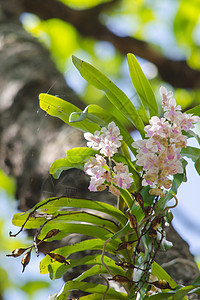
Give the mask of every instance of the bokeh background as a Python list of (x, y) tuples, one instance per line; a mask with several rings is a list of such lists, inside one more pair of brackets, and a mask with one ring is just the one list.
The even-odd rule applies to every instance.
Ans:
[[(63, 0), (27, 1), (19, 0), (16, 8), (16, 2), (11, 0), (6, 3), (0, 3), (1, 20), (5, 25), (13, 21), (50, 52), (50, 57), (58, 72), (50, 85), (43, 92), (51, 93), (54, 87), (61, 79), (61, 73), (67, 84), (83, 103), (83, 107), (91, 103), (95, 103), (105, 108), (110, 105), (104, 94), (87, 84), (72, 64), (70, 56), (74, 55), (94, 65), (114, 81), (129, 97), (137, 108), (138, 99), (130, 80), (126, 58), (126, 53), (130, 52), (136, 55), (145, 74), (150, 81), (159, 104), (161, 100), (158, 92), (161, 85), (165, 86), (169, 89), (174, 91), (176, 101), (186, 110), (200, 104), (200, 4), (198, 0), (113, 0), (109, 1), (93, 0)], [(4, 256), (19, 246), (28, 243), (28, 238), (25, 233), (20, 238), (10, 239), (8, 235), (9, 230), (15, 231), (11, 224), (12, 216), (17, 210), (20, 199), (16, 199), (16, 182), (12, 175), (8, 176), (2, 169), (0, 176), (0, 226), (1, 230), (0, 235), (1, 240), (0, 247), (0, 299), (8, 300), (47, 299), (49, 294), (58, 291), (62, 285), (62, 279), (52, 283), (47, 277), (39, 275), (39, 259), (33, 258), (28, 269), (22, 274), (19, 260)], [(181, 186), (178, 194), (179, 204), (177, 208), (173, 210), (174, 216), (173, 225), (180, 235), (189, 243), (191, 252), (196, 258), (197, 264), (200, 260), (200, 217), (199, 190), (200, 180), (192, 162), (188, 159), (187, 173), (188, 181)], [(32, 131), (32, 136), (37, 136), (45, 123), (37, 118), (41, 113), (38, 109), (38, 104), (36, 100), (33, 112), (36, 124)], [(2, 48), (4, 39), (2, 27), (0, 27), (0, 42)], [(14, 26), (9, 35), (11, 43), (16, 33)], [(67, 93), (58, 95), (70, 101), (70, 97)], [(9, 109), (8, 103), (1, 108), (3, 113)], [(195, 141), (190, 141), (192, 146), (198, 146)], [(199, 126), (194, 129), (199, 133)], [(12, 94), (12, 85), (9, 90)], [(33, 58), (32, 64), (36, 63)]]

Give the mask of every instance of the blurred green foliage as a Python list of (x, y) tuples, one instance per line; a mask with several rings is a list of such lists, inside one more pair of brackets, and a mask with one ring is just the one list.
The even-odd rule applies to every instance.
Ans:
[(5, 172), (2, 172), (4, 171), (0, 169), (0, 191), (1, 189), (5, 190), (10, 197), (14, 195), (16, 186), (15, 187), (15, 183), (14, 179), (13, 179), (5, 174)]
[(188, 0), (182, 0), (174, 20), (174, 30), (175, 36), (179, 45), (184, 48), (187, 58), (188, 63), (192, 68), (196, 69), (200, 69), (200, 58), (199, 60), (200, 54), (200, 23), (199, 19), (200, 13), (200, 6), (198, 0), (186, 1)]
[[(200, 69), (200, 24), (199, 20), (200, 8), (198, 0), (186, 1), (188, 0), (174, 1), (166, 0), (162, 1), (136, 0), (123, 0), (118, 1), (100, 14), (100, 20), (102, 24), (119, 36), (130, 36), (149, 43), (149, 47), (154, 49), (161, 56), (176, 60), (186, 60), (190, 67), (196, 69)], [(110, 105), (105, 96), (99, 91), (85, 82), (74, 69), (71, 62), (71, 56), (75, 55), (90, 62), (95, 64), (100, 70), (104, 72), (121, 88), (126, 92), (136, 106), (138, 101), (135, 91), (132, 86), (130, 78), (126, 75), (128, 66), (125, 58), (113, 44), (90, 37), (81, 36), (75, 27), (71, 24), (58, 19), (41, 20), (38, 16), (30, 14), (24, 14), (22, 17), (22, 22), (26, 30), (30, 32), (36, 37), (48, 48), (55, 63), (58, 69), (65, 75), (67, 83), (78, 93), (86, 105), (93, 103), (100, 105), (105, 109), (109, 109)], [(200, 94), (198, 90), (178, 89), (174, 91), (176, 100), (185, 110), (194, 106), (200, 103)], [(59, 0), (63, 3), (73, 9), (80, 10), (86, 10), (100, 4), (112, 2), (107, 0)], [(155, 91), (163, 83), (153, 63), (147, 65), (145, 60), (139, 60), (140, 63), (152, 86)], [(168, 83), (164, 83), (168, 88), (173, 89)], [(129, 50), (134, 53), (134, 48)]]
[(59, 1), (64, 3), (65, 4), (74, 8), (81, 9), (87, 9), (97, 5), (101, 3), (108, 2), (111, 0), (59, 0)]

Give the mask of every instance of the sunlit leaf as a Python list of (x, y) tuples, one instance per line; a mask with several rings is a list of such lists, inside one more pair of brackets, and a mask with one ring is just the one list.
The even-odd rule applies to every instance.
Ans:
[(52, 174), (54, 178), (58, 179), (59, 178), (62, 171), (67, 170), (71, 168), (77, 168), (83, 170), (84, 168), (84, 163), (87, 158), (95, 154), (97, 152), (92, 149), (93, 148), (83, 147), (78, 147), (80, 148), (75, 148), (67, 150), (66, 157), (67, 158), (62, 158), (54, 161), (50, 168), (50, 174)]
[(186, 111), (186, 113), (195, 115), (200, 117), (200, 105), (198, 105), (193, 108)]
[(41, 279), (41, 281), (37, 280), (38, 281), (27, 281), (22, 287), (21, 285), (21, 290), (25, 292), (31, 296), (31, 295), (33, 296), (38, 290), (43, 289), (49, 288), (50, 283), (46, 281), (42, 281)]
[[(92, 275), (107, 273), (107, 271), (104, 266), (101, 265), (101, 257), (99, 256), (95, 256), (94, 265), (93, 267), (88, 270), (84, 272), (76, 278), (75, 277), (74, 281), (81, 281), (85, 279), (90, 276), (94, 276)], [(113, 273), (118, 274), (124, 276), (125, 276), (125, 271), (120, 267), (116, 265), (114, 261), (107, 257), (104, 257), (104, 261), (109, 268)]]
[(191, 159), (192, 159), (192, 160), (195, 164), (196, 171), (197, 171), (200, 176), (200, 149), (194, 147), (188, 146), (187, 147), (182, 149), (181, 154)]
[(76, 66), (80, 73), (83, 77), (85, 79), (91, 84), (97, 88), (105, 92), (105, 93), (107, 97), (116, 108), (131, 122), (132, 122), (139, 131), (142, 136), (144, 137), (144, 124), (131, 101), (129, 99), (115, 84), (102, 73), (91, 65), (81, 60), (74, 56), (73, 55), (72, 59), (75, 66)]
[(168, 292), (159, 293), (149, 296), (147, 296), (143, 299), (148, 300), (146, 299), (155, 300), (166, 300), (173, 299), (172, 296), (176, 293), (173, 291)]
[(88, 107), (86, 107), (81, 113), (77, 112), (75, 112), (71, 113), (70, 117), (69, 118), (69, 122), (74, 122), (83, 121), (86, 117), (87, 119), (88, 111)]
[(148, 109), (149, 111), (150, 117), (154, 116), (158, 116), (158, 108), (154, 94), (148, 80), (147, 79), (142, 70), (136, 58), (133, 54), (129, 53), (127, 56), (129, 66), (129, 70), (132, 82), (134, 86), (136, 91), (139, 96), (144, 107)]
[[(81, 242), (70, 245), (69, 245), (56, 249), (55, 252), (66, 257), (66, 258), (70, 255), (77, 252), (88, 250), (92, 251), (93, 250), (101, 250), (103, 249), (104, 241), (100, 239), (86, 239), (88, 240), (81, 241)], [(50, 258), (47, 256), (45, 256), (40, 263), (40, 274), (44, 274), (48, 273), (48, 266), (51, 262)], [(106, 252), (108, 252), (112, 254), (114, 254), (116, 249), (118, 245), (118, 242), (113, 241), (113, 243), (108, 243), (106, 248)], [(58, 264), (54, 263), (54, 271), (57, 275), (55, 276), (59, 276), (57, 270), (59, 269), (58, 268), (62, 269), (68, 266), (61, 266)]]
[(58, 1), (62, 2), (67, 5), (77, 9), (88, 9), (102, 3), (110, 1), (111, 0), (60, 0)]
[[(112, 236), (112, 233), (105, 229), (101, 227), (97, 227), (93, 225), (82, 224), (64, 223), (66, 224), (60, 223), (62, 224), (57, 225), (61, 232), (54, 238), (54, 240), (58, 240), (63, 238), (71, 234), (75, 234), (73, 233), (85, 235), (92, 237), (101, 239), (105, 241)], [(38, 238), (41, 240), (43, 239), (47, 232), (48, 231), (52, 229), (51, 223), (48, 223), (42, 230)]]
[(180, 300), (184, 299), (184, 295), (185, 297), (190, 291), (190, 294), (194, 292), (200, 291), (199, 290), (199, 289), (192, 285), (188, 285), (190, 286), (186, 286), (179, 289), (176, 292), (173, 299), (176, 300)]
[[(62, 288), (62, 293), (58, 296), (57, 300), (66, 300), (71, 291), (76, 289), (90, 293), (96, 293), (101, 295), (102, 296), (105, 292), (107, 287), (103, 285), (85, 282), (67, 281), (69, 282), (65, 283), (63, 290)], [(123, 299), (127, 299), (127, 295), (124, 294), (116, 291), (110, 288), (109, 289), (106, 295), (106, 299), (113, 299), (118, 300), (118, 299), (122, 300)]]
[(16, 186), (15, 183), (14, 179), (11, 177), (10, 177), (3, 172), (4, 171), (0, 169), (0, 189), (5, 189), (5, 190), (9, 196), (13, 196), (15, 193)]
[(131, 195), (128, 190), (125, 190), (121, 189), (121, 195), (120, 195), (121, 197), (124, 201), (129, 209), (131, 209), (133, 204), (133, 199)]
[(169, 283), (169, 285), (173, 288), (174, 288), (178, 285), (176, 283), (166, 271), (158, 264), (154, 261), (152, 267), (152, 272), (150, 272), (158, 278), (158, 280), (164, 280)]
[[(102, 202), (84, 199), (61, 197), (56, 198), (54, 197), (55, 198), (50, 198), (42, 201), (35, 205), (35, 207), (25, 213), (18, 213), (13, 216), (13, 224), (16, 226), (20, 226), (21, 228), (22, 222), (22, 217), (24, 221), (29, 217), (34, 217), (37, 210), (45, 214), (41, 216), (45, 218), (50, 217), (51, 217), (52, 214), (57, 212), (60, 209), (64, 210), (63, 209), (68, 207), (73, 208), (71, 207), (82, 208), (86, 208), (105, 213), (111, 216), (121, 223), (119, 224), (125, 225), (127, 220), (127, 219), (123, 213), (119, 210), (113, 206)], [(29, 227), (29, 222), (31, 222), (31, 219), (26, 222), (25, 227), (26, 228), (30, 228), (31, 226)]]
[(200, 149), (194, 147), (188, 146), (187, 147), (182, 149), (181, 152), (181, 154), (193, 160), (193, 162), (196, 162), (200, 155)]
[[(81, 222), (89, 223), (100, 226), (109, 230), (112, 232), (116, 232), (118, 230), (118, 226), (113, 221), (91, 213), (82, 211), (81, 212), (77, 211), (73, 211), (65, 212), (61, 211), (52, 215), (50, 219), (51, 227), (53, 227), (58, 228), (59, 224), (65, 224), (68, 222), (72, 222), (76, 223)], [(40, 215), (42, 216), (34, 217), (30, 217), (28, 223), (27, 221), (26, 227), (27, 229), (36, 228), (40, 227), (44, 222), (46, 222), (45, 216)], [(19, 213), (16, 217), (17, 217), (18, 226), (22, 226), (27, 216), (24, 215)], [(48, 237), (44, 237), (50, 239), (52, 236)], [(59, 234), (59, 232), (58, 231), (55, 235)]]
[(95, 133), (93, 132), (100, 129), (98, 125), (92, 122), (85, 120), (77, 122), (69, 122), (69, 118), (71, 114), (71, 113), (76, 112), (81, 113), (81, 110), (74, 105), (55, 96), (43, 93), (39, 95), (40, 105), (40, 107), (50, 115), (59, 118), (67, 124), (73, 127), (83, 131)]

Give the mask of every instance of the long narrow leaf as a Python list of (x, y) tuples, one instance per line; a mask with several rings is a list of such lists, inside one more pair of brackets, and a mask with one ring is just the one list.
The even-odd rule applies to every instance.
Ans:
[(132, 82), (134, 86), (136, 91), (140, 98), (145, 108), (147, 107), (149, 110), (150, 117), (154, 116), (158, 116), (158, 108), (154, 94), (148, 80), (147, 79), (142, 70), (136, 58), (133, 54), (129, 53), (127, 56), (129, 66), (129, 70)]
[(59, 178), (62, 171), (67, 170), (71, 168), (77, 168), (83, 170), (84, 168), (84, 163), (87, 158), (95, 154), (97, 152), (92, 149), (93, 148), (83, 147), (80, 147), (76, 148), (70, 149), (67, 151), (67, 155), (66, 158), (62, 158), (54, 161), (50, 168), (50, 174), (52, 174), (54, 178), (58, 179)]
[[(84, 265), (91, 266), (98, 266), (98, 267), (100, 271), (99, 273), (98, 270), (96, 274), (103, 273), (107, 273), (107, 272), (101, 264), (101, 255), (97, 254), (93, 254), (95, 255), (85, 255), (84, 257), (77, 259), (72, 259), (70, 260), (70, 264), (61, 264), (58, 262), (53, 262), (50, 260), (46, 261), (49, 274), (51, 279), (57, 279), (62, 277), (66, 272), (72, 268), (79, 267)], [(123, 276), (125, 276), (125, 273), (123, 269), (115, 264), (115, 262), (110, 258), (106, 256), (105, 255), (104, 260), (104, 261), (111, 271)], [(86, 272), (84, 276), (81, 275), (75, 279), (73, 280), (77, 281), (81, 281), (85, 278), (89, 276), (95, 275), (94, 270), (93, 268), (93, 270)]]
[(188, 146), (187, 147), (182, 149), (181, 152), (182, 155), (187, 157), (191, 159), (192, 159), (193, 163), (194, 161), (195, 163), (200, 156), (200, 149), (194, 147)]
[[(72, 281), (79, 281), (79, 282), (87, 278), (88, 277), (93, 276), (98, 274), (107, 273), (107, 272), (106, 268), (100, 265), (94, 265), (94, 266), (84, 272), (79, 276)], [(110, 267), (109, 265), (109, 269), (114, 273), (120, 275), (125, 276), (125, 272), (121, 269), (119, 268), (115, 265), (114, 267)]]
[(159, 280), (163, 280), (167, 281), (172, 288), (174, 288), (178, 285), (176, 283), (171, 277), (160, 265), (155, 262), (153, 262), (152, 269), (152, 274), (156, 276)]
[[(63, 290), (62, 288), (62, 292), (57, 298), (57, 300), (66, 300), (68, 295), (69, 295), (72, 290), (79, 290), (90, 293), (96, 293), (101, 295), (102, 297), (105, 292), (107, 287), (103, 285), (85, 282), (81, 282), (69, 281), (66, 283), (65, 284)], [(116, 291), (110, 288), (109, 289), (106, 295), (108, 297), (110, 297), (106, 299), (120, 300), (127, 299), (127, 295), (124, 294)]]
[(81, 60), (74, 56), (73, 55), (72, 60), (74, 64), (79, 71), (83, 78), (85, 79), (91, 84), (97, 88), (105, 92), (106, 95), (109, 100), (124, 116), (126, 118), (139, 130), (140, 134), (144, 137), (144, 126), (143, 122), (134, 106), (130, 100), (114, 83), (98, 70), (91, 65)]
[(117, 220), (123, 227), (126, 223), (127, 219), (123, 213), (119, 210), (113, 206), (103, 202), (83, 199), (74, 198), (62, 197), (53, 197), (55, 198), (50, 198), (42, 201), (35, 205), (35, 207), (25, 213), (18, 213), (13, 216), (13, 225), (21, 227), (21, 220), (20, 215), (24, 215), (24, 220), (28, 219), (24, 227), (28, 226), (29, 219), (38, 215), (34, 213), (38, 211), (44, 213), (45, 211), (45, 215), (42, 216), (47, 217), (52, 215), (50, 214), (56, 213), (59, 209), (63, 209), (68, 207), (73, 208), (73, 207), (80, 208), (86, 208), (105, 213), (111, 216)]
[(59, 229), (61, 231), (54, 237), (54, 241), (65, 237), (73, 233), (81, 234), (85, 235), (86, 234), (89, 236), (102, 239), (102, 240), (106, 240), (112, 236), (112, 233), (105, 229), (101, 227), (99, 227), (92, 225), (71, 223), (65, 222), (67, 223), (59, 223), (56, 228), (54, 226), (56, 225), (49, 223), (44, 226), (38, 238), (42, 240), (47, 234), (50, 230), (54, 229)]
[(193, 108), (186, 111), (186, 113), (195, 115), (200, 117), (200, 105), (198, 105)]
[[(70, 255), (77, 252), (89, 250), (101, 250), (103, 249), (104, 241), (100, 239), (86, 239), (88, 240), (81, 241), (81, 242), (70, 245), (69, 245), (56, 249), (51, 252), (57, 253), (65, 257), (66, 259)], [(52, 263), (50, 258), (47, 254), (42, 260), (40, 263), (40, 273), (43, 274), (47, 274), (48, 272), (48, 265)], [(115, 254), (115, 250), (117, 249), (118, 243), (114, 240), (113, 243), (108, 243), (106, 248), (106, 252), (108, 252), (112, 254)], [(53, 264), (53, 268), (56, 278), (62, 277), (61, 276), (65, 273), (60, 274), (58, 270), (62, 266), (58, 263), (54, 262)], [(67, 272), (65, 267), (63, 272)], [(69, 266), (64, 266), (67, 267)]]
[[(50, 220), (51, 226), (57, 227), (59, 223), (60, 224), (68, 222), (74, 223), (81, 222), (89, 223), (100, 226), (109, 230), (112, 232), (116, 232), (118, 230), (118, 226), (113, 221), (88, 212), (82, 211), (81, 212), (77, 211), (62, 211), (52, 215)], [(38, 228), (46, 222), (46, 215), (40, 215), (42, 216), (35, 217), (31, 217), (27, 223), (26, 226), (27, 229), (31, 229)], [(19, 212), (15, 218), (17, 217), (18, 226), (22, 226), (26, 219), (27, 215), (20, 213)]]
[(73, 112), (77, 112), (81, 113), (81, 110), (74, 105), (55, 96), (47, 94), (41, 93), (39, 96), (40, 103), (40, 107), (50, 115), (59, 118), (67, 124), (82, 131), (94, 133), (95, 131), (100, 129), (100, 128), (97, 124), (87, 120), (85, 120), (77, 122), (69, 122), (69, 117)]

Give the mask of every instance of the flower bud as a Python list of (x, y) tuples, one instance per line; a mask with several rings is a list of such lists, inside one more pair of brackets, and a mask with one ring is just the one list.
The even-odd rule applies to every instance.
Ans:
[(158, 238), (157, 237), (157, 231), (153, 229), (150, 228), (149, 232), (149, 236), (154, 239)]
[(128, 262), (122, 262), (120, 263), (116, 263), (116, 265), (120, 266), (127, 269), (133, 269), (136, 267), (134, 265)]
[(18, 257), (19, 256), (24, 253), (27, 249), (28, 248), (18, 248), (14, 250), (13, 250), (11, 254), (7, 254), (6, 256)]
[(136, 216), (128, 212), (129, 219), (130, 223), (130, 227), (134, 229), (136, 232), (137, 230), (137, 221)]
[(137, 192), (135, 192), (134, 195), (136, 200), (140, 206), (142, 209), (143, 207), (143, 198), (141, 194)]
[(108, 278), (108, 280), (113, 280), (119, 283), (127, 283), (131, 282), (127, 277), (120, 275), (116, 275), (112, 278)]
[(128, 242), (123, 242), (119, 244), (117, 250), (115, 251), (119, 251), (125, 249), (130, 250), (131, 248), (131, 244), (135, 242), (136, 241), (126, 241)]
[(25, 254), (22, 259), (21, 262), (21, 263), (23, 267), (22, 272), (24, 272), (25, 268), (28, 264), (30, 260), (31, 254), (31, 250), (33, 249), (30, 250), (26, 253)]
[(169, 289), (173, 290), (173, 289), (169, 284), (167, 281), (163, 280), (158, 280), (160, 281), (155, 281), (151, 283), (153, 285), (158, 288), (163, 289)]
[(53, 229), (51, 230), (47, 233), (47, 234), (43, 239), (43, 240), (51, 238), (57, 235), (60, 231), (59, 229)]
[(152, 207), (150, 206), (145, 206), (143, 209), (143, 211), (145, 215), (146, 218), (148, 216), (151, 215), (152, 211)]
[(52, 259), (60, 263), (64, 263), (68, 265), (71, 264), (67, 261), (66, 261), (65, 257), (59, 254), (51, 252), (52, 253), (47, 253)]

